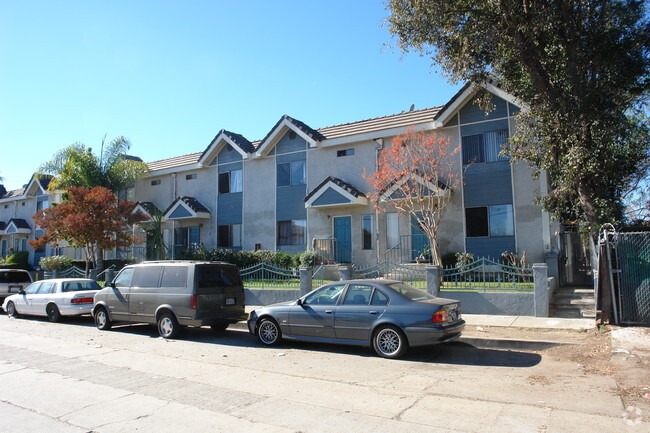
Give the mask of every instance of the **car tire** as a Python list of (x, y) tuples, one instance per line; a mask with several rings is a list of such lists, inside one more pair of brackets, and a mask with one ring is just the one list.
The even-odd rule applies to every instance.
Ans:
[(180, 326), (177, 320), (173, 314), (169, 312), (165, 312), (160, 315), (157, 321), (157, 326), (158, 332), (160, 336), (166, 339), (171, 339), (177, 337), (180, 331)]
[(378, 328), (373, 334), (372, 342), (375, 352), (382, 357), (392, 359), (398, 358), (404, 355), (408, 350), (408, 342), (405, 335), (398, 327), (391, 325), (385, 325)]
[(9, 317), (13, 317), (15, 318), (19, 316), (18, 311), (17, 313), (16, 308), (14, 302), (10, 301), (7, 304), (6, 312)]
[(216, 323), (211, 325), (211, 329), (216, 332), (220, 333), (225, 331), (229, 325), (229, 323), (225, 322), (219, 322), (221, 323)]
[(60, 312), (58, 308), (55, 304), (48, 304), (46, 308), (46, 313), (49, 321), (52, 322), (57, 322), (60, 320), (61, 316)]
[(263, 318), (260, 322), (257, 329), (257, 335), (259, 340), (264, 344), (270, 346), (279, 344), (282, 338), (282, 336), (280, 328), (276, 321), (270, 318)]
[(103, 307), (98, 307), (93, 315), (96, 327), (100, 330), (108, 330), (112, 328), (112, 323), (109, 317), (107, 310)]

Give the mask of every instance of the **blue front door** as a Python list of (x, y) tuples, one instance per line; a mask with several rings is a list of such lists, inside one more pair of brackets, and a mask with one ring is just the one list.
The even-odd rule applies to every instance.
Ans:
[(414, 261), (417, 257), (426, 252), (430, 254), (430, 244), (428, 239), (424, 233), (420, 230), (419, 225), (416, 218), (412, 217), (411, 222), (411, 246), (412, 254), (411, 260)]
[(344, 217), (334, 217), (334, 237), (336, 241), (336, 261), (340, 263), (351, 263), (351, 216), (346, 216)]

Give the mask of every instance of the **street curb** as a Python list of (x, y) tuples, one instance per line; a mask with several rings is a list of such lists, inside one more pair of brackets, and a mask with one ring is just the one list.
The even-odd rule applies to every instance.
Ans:
[(503, 338), (496, 339), (490, 338), (461, 336), (457, 341), (469, 344), (477, 348), (486, 349), (500, 349), (523, 350), (542, 350), (561, 345), (578, 345), (583, 343), (571, 341), (532, 340), (523, 340)]

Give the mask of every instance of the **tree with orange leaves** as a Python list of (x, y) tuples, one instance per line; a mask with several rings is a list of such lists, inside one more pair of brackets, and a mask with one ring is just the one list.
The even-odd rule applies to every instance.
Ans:
[(127, 201), (120, 201), (115, 194), (106, 188), (97, 186), (90, 189), (82, 187), (72, 187), (67, 190), (67, 200), (40, 211), (33, 217), (35, 224), (45, 231), (41, 237), (28, 243), (36, 249), (49, 243), (56, 246), (59, 241), (67, 241), (71, 246), (84, 249), (86, 253), (86, 267), (87, 271), (91, 260), (97, 266), (97, 249), (109, 249), (129, 246), (136, 241), (130, 230), (133, 224), (142, 220), (142, 216), (132, 214), (134, 203)]
[(461, 185), (460, 164), (457, 156), (461, 146), (452, 146), (448, 138), (440, 135), (418, 132), (410, 128), (404, 133), (395, 137), (387, 148), (383, 149), (378, 158), (376, 171), (369, 175), (364, 172), (364, 178), (374, 190), (369, 194), (379, 212), (389, 207), (408, 215), (428, 239), (431, 251), (431, 263), (442, 267), (441, 254), (437, 239), (441, 220), (451, 197), (452, 192)]

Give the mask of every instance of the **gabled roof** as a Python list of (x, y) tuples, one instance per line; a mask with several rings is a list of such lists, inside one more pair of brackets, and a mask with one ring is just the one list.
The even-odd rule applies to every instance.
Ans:
[(199, 158), (202, 154), (202, 152), (193, 153), (170, 158), (151, 162), (147, 163), (148, 167), (150, 171), (158, 170), (162, 170), (192, 164), (196, 164)]
[(225, 145), (229, 145), (239, 153), (244, 158), (248, 158), (249, 154), (255, 152), (255, 146), (247, 139), (243, 135), (235, 133), (222, 129), (213, 139), (198, 159), (199, 165), (203, 166), (208, 165), (221, 148)]
[(49, 175), (44, 175), (36, 173), (32, 175), (32, 176), (28, 184), (24, 189), (24, 194), (28, 194), (40, 195), (47, 194), (47, 190), (49, 185), (53, 178), (53, 176)]
[(351, 205), (367, 205), (368, 201), (365, 194), (350, 184), (336, 177), (329, 176), (308, 194), (305, 198), (305, 207), (327, 207)]
[(148, 201), (140, 201), (136, 202), (135, 206), (131, 214), (142, 214), (150, 220), (154, 215), (161, 213), (160, 209), (152, 202)]
[(25, 219), (13, 218), (9, 220), (5, 229), (5, 233), (8, 234), (18, 233), (19, 234), (28, 234), (32, 232), (31, 228), (28, 223)]
[(210, 218), (210, 210), (198, 200), (192, 197), (186, 196), (180, 196), (175, 199), (164, 212), (164, 218), (176, 220), (179, 219), (190, 219), (197, 218), (206, 219)]
[(315, 147), (317, 142), (326, 139), (319, 131), (313, 129), (304, 123), (285, 114), (259, 143), (255, 152), (259, 155), (264, 155), (269, 152), (275, 143), (287, 129), (291, 129), (307, 141), (310, 147)]
[(381, 201), (398, 200), (402, 198), (392, 196), (399, 191), (403, 184), (410, 181), (416, 182), (424, 187), (429, 191), (433, 193), (432, 195), (441, 195), (449, 191), (448, 187), (443, 182), (439, 181), (435, 183), (425, 178), (427, 177), (419, 170), (412, 170), (414, 171), (404, 174), (403, 176), (391, 183), (391, 185), (379, 194), (379, 200)]
[(441, 127), (469, 101), (479, 90), (479, 86), (498, 97), (508, 102), (521, 108), (525, 108), (525, 104), (503, 90), (496, 79), (490, 78), (479, 84), (468, 82), (452, 97), (448, 103), (444, 105), (436, 115), (434, 119), (436, 128)]

